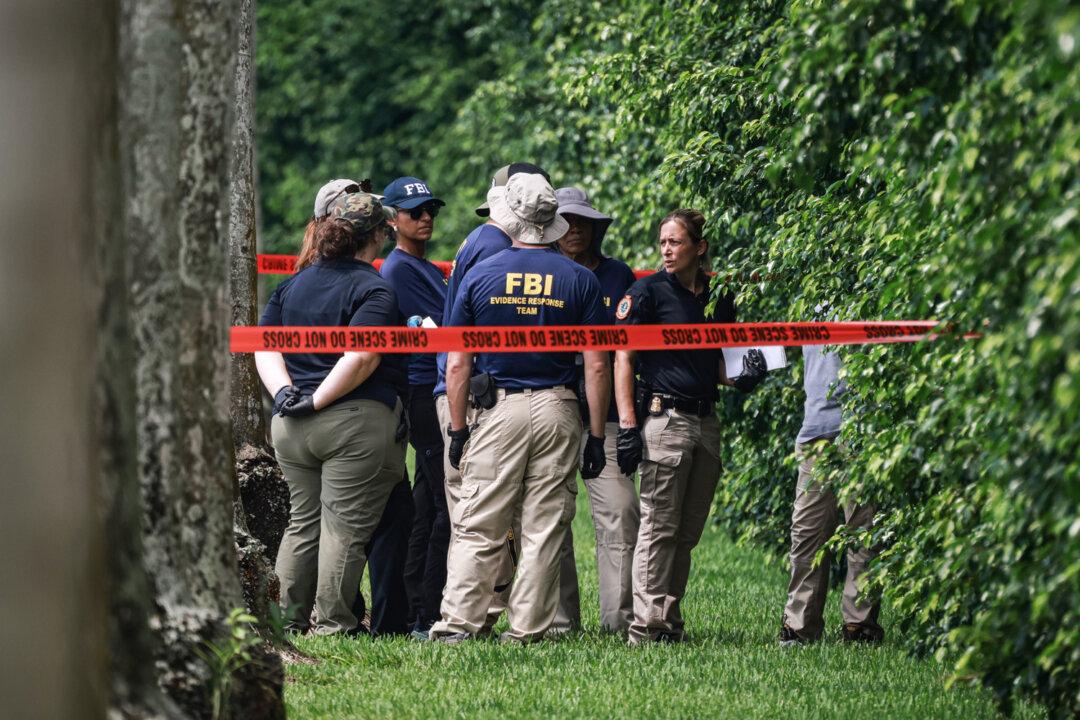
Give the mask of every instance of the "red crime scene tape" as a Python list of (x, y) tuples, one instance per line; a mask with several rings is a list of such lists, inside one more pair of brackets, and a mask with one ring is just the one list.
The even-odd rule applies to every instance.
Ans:
[[(590, 351), (706, 349), (768, 345), (865, 344), (913, 342), (947, 336), (962, 337), (950, 328), (936, 321), (850, 321), (845, 322), (757, 323), (659, 325), (445, 327), (432, 329), (397, 327), (333, 327), (235, 326), (231, 329), (230, 347), (233, 352), (332, 353), (367, 351), (382, 353), (479, 352), (568, 352)], [(967, 333), (964, 338), (978, 337)]]
[[(257, 259), (257, 273), (262, 274), (294, 274), (296, 269), (297, 256), (280, 254), (258, 254)], [(444, 277), (449, 277), (452, 267), (452, 263), (448, 261), (431, 261), (443, 273)], [(634, 270), (635, 277), (640, 278), (652, 274), (653, 270)], [(376, 259), (373, 264), (376, 269), (380, 269), (383, 261), (382, 259)]]

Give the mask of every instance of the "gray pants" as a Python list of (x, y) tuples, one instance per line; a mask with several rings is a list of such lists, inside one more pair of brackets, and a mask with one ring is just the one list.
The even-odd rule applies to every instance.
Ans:
[(643, 424), (644, 458), (640, 466), (640, 523), (632, 570), (634, 619), (629, 629), (630, 640), (635, 643), (665, 636), (681, 639), (685, 633), (680, 604), (687, 588), (691, 562), (691, 552), (699, 541), (709, 515), (721, 468), (719, 453), (720, 434), (718, 421), (715, 415), (703, 418), (672, 409), (659, 416), (648, 416)]
[(271, 432), (276, 455), (290, 490), (291, 506), (290, 521), (279, 549), (275, 568), (281, 584), (281, 603), (292, 628), (306, 629), (313, 605), (316, 616), (313, 632), (321, 635), (355, 630), (358, 621), (351, 611), (365, 564), (364, 548), (377, 526), (392, 488), (403, 477), (405, 445), (394, 440), (400, 406), (393, 412), (382, 402), (370, 400), (343, 401), (306, 418), (272, 418)]
[[(633, 477), (625, 475), (619, 470), (616, 453), (618, 423), (608, 422), (605, 427), (605, 468), (597, 478), (584, 481), (589, 495), (591, 514), (595, 529), (595, 546), (599, 586), (599, 603), (601, 627), (610, 632), (626, 632), (633, 619), (632, 565), (640, 519), (639, 503)], [(562, 565), (562, 585), (566, 587), (567, 564)], [(568, 530), (571, 564), (573, 558), (572, 535)], [(576, 566), (572, 569), (576, 591)]]
[[(834, 491), (812, 480), (813, 467), (823, 447), (833, 441), (825, 439), (796, 445), (796, 454), (800, 461), (798, 481), (792, 519), (790, 560), (791, 574), (783, 622), (800, 636), (809, 640), (819, 639), (823, 631), (823, 613), (828, 588), (831, 554), (825, 556), (819, 564), (814, 562), (818, 550), (831, 538), (837, 527), (839, 519), (839, 504)], [(844, 624), (876, 624), (880, 603), (860, 597), (860, 580), (873, 553), (871, 549), (859, 547), (847, 550), (847, 573), (843, 590), (841, 610)], [(862, 528), (871, 527), (875, 510), (873, 506), (849, 504), (844, 507), (845, 523), (850, 526)]]

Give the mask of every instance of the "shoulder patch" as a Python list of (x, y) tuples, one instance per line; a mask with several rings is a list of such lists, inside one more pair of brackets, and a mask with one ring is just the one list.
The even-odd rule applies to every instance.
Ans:
[(633, 301), (631, 296), (627, 294), (620, 300), (616, 308), (615, 317), (619, 320), (625, 320), (629, 315), (632, 307)]

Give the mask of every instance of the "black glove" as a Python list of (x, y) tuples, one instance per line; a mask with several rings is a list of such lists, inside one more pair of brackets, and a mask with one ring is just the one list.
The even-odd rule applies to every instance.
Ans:
[(448, 434), (450, 441), (448, 451), (449, 462), (454, 469), (459, 469), (460, 464), (465, 446), (470, 437), (471, 433), (470, 429), (467, 425), (460, 430), (454, 430), (448, 426)]
[(409, 436), (409, 428), (408, 413), (403, 407), (395, 433), (395, 442), (400, 443), (407, 440)]
[(640, 430), (636, 426), (632, 428), (619, 428), (616, 443), (618, 465), (621, 472), (625, 475), (630, 476), (636, 471), (643, 457), (643, 443)]
[(309, 416), (315, 413), (312, 395), (295, 395), (287, 398), (281, 410), (281, 415), (284, 417), (300, 418)]
[(750, 393), (764, 380), (767, 374), (767, 366), (764, 356), (759, 349), (753, 348), (743, 357), (743, 372), (733, 380), (734, 386), (743, 393)]
[(597, 438), (590, 433), (586, 441), (583, 453), (583, 457), (581, 467), (581, 475), (583, 479), (593, 479), (599, 476), (606, 464), (606, 457), (604, 449), (605, 438)]
[(272, 410), (272, 416), (280, 414), (283, 407), (293, 396), (297, 396), (301, 393), (300, 389), (292, 385), (283, 386), (275, 395)]

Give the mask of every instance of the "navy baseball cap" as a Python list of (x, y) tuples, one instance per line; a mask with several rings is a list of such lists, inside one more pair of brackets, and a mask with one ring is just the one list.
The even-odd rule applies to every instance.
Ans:
[(427, 203), (432, 202), (442, 206), (445, 202), (433, 196), (427, 183), (415, 177), (405, 176), (396, 179), (386, 186), (382, 194), (384, 198), (382, 201), (384, 205), (405, 210), (412, 209)]

